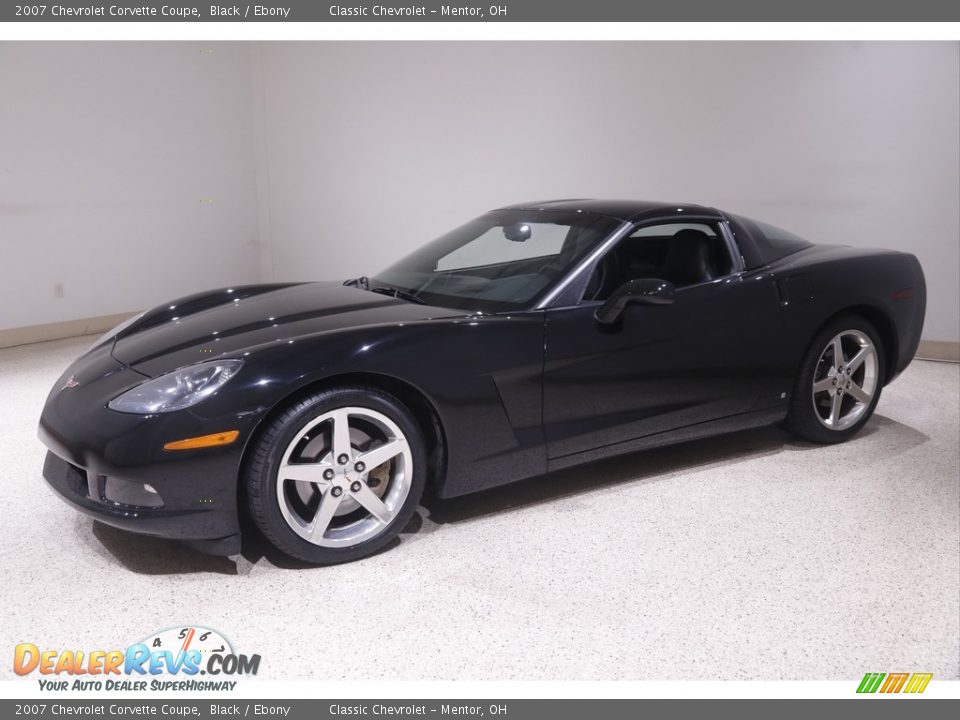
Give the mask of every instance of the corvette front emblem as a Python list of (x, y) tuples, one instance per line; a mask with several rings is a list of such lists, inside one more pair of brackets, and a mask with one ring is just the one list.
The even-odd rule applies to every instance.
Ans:
[(78, 386), (80, 384), (76, 381), (75, 376), (72, 375), (66, 382), (65, 384), (61, 389), (61, 391), (69, 388), (73, 388)]

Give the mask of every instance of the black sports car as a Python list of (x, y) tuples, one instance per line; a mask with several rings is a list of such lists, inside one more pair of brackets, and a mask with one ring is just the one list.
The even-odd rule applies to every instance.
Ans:
[(442, 498), (461, 495), (598, 458), (784, 420), (797, 435), (815, 442), (845, 441), (863, 427), (876, 407), (883, 387), (907, 367), (918, 346), (925, 308), (925, 284), (920, 264), (912, 254), (811, 243), (770, 225), (700, 206), (621, 201), (567, 200), (516, 205), (488, 213), (428, 244), (376, 276), (340, 282), (251, 285), (192, 295), (149, 310), (108, 333), (63, 373), (49, 396), (40, 421), (40, 436), (49, 449), (43, 475), (68, 503), (104, 522), (132, 531), (180, 539), (217, 554), (240, 552), (240, 513), (246, 512), (272, 544), (291, 556), (319, 565), (356, 559), (385, 546), (410, 520), (427, 485)]

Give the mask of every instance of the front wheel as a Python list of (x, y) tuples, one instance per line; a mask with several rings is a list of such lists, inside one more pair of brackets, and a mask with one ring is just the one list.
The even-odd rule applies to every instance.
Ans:
[(872, 415), (880, 397), (885, 371), (883, 349), (879, 334), (871, 323), (857, 316), (847, 316), (832, 322), (818, 334), (802, 363), (792, 398), (787, 425), (794, 433), (803, 438), (818, 443), (835, 443), (847, 440), (859, 431)]
[(424, 444), (418, 426), (408, 410), (394, 397), (370, 388), (343, 388), (324, 391), (294, 403), (272, 420), (252, 449), (244, 476), (250, 515), (267, 540), (288, 555), (313, 564), (331, 564), (359, 559), (384, 547), (406, 526), (416, 509), (425, 486), (426, 468)]

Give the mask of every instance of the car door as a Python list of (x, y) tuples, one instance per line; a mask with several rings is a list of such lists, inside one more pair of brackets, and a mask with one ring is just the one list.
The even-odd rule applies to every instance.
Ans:
[[(548, 456), (552, 460), (617, 444), (750, 411), (761, 397), (781, 389), (773, 387), (781, 325), (779, 300), (773, 281), (762, 272), (743, 273), (738, 252), (732, 252), (732, 237), (719, 221), (700, 223), (652, 223), (639, 228), (610, 251), (621, 255), (618, 270), (603, 282), (611, 286), (638, 276), (653, 276), (666, 271), (664, 253), (669, 251), (671, 239), (683, 230), (701, 232), (710, 238), (713, 268), (708, 280), (678, 284), (673, 303), (661, 305), (628, 304), (615, 325), (602, 325), (594, 315), (605, 299), (597, 290), (574, 306), (546, 309), (543, 414)], [(601, 257), (592, 273), (595, 280), (606, 260)]]

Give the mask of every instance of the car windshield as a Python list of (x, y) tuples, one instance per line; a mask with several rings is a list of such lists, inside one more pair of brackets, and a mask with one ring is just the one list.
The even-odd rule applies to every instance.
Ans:
[(493, 312), (525, 308), (564, 275), (567, 269), (619, 225), (620, 221), (606, 217), (574, 212), (505, 210), (488, 213), (450, 232), (419, 249), (370, 279), (370, 290), (393, 290), (399, 296), (437, 306)]

